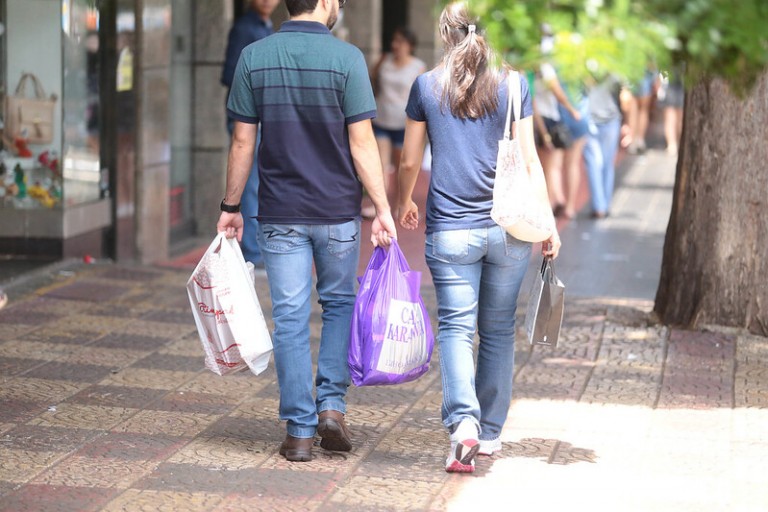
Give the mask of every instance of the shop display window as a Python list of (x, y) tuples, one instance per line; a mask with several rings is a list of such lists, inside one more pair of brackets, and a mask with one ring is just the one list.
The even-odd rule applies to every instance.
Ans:
[(3, 94), (2, 131), (2, 150), (0, 154), (0, 209), (59, 209), (100, 200), (109, 195), (108, 171), (101, 164), (99, 69), (99, 10), (94, 0), (0, 0), (0, 88)]

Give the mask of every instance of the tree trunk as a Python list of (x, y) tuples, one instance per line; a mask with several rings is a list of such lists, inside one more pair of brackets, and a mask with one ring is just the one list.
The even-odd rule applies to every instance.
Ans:
[(740, 99), (732, 95), (727, 85), (719, 79), (700, 83), (690, 90), (686, 98), (684, 128), (680, 149), (672, 211), (666, 235), (660, 281), (654, 309), (665, 324), (689, 327), (711, 324), (745, 328), (752, 332), (768, 336), (768, 73), (764, 73), (747, 97)]

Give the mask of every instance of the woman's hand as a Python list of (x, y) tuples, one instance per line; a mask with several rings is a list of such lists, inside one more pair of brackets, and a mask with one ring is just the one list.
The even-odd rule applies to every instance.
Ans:
[(418, 227), (419, 221), (419, 214), (418, 207), (414, 201), (410, 198), (408, 198), (401, 202), (398, 211), (398, 219), (401, 226), (406, 229), (410, 230), (414, 230)]
[(552, 236), (548, 239), (542, 242), (542, 256), (546, 258), (556, 259), (558, 257), (561, 246), (561, 241), (559, 235), (556, 230), (554, 230)]

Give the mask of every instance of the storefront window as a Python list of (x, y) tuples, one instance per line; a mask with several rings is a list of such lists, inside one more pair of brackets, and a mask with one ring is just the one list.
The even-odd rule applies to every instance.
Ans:
[(64, 199), (66, 205), (80, 204), (104, 198), (109, 194), (108, 171), (101, 167), (100, 157), (99, 40), (99, 12), (93, 1), (83, 0), (65, 0), (62, 5), (63, 53), (63, 80), (62, 117), (63, 121), (62, 164)]
[(0, 0), (1, 27), (0, 32), (0, 85), (5, 98), (2, 115), (2, 150), (0, 154), (0, 208), (21, 210), (54, 209), (97, 201), (108, 196), (108, 172), (102, 168), (100, 157), (99, 42), (99, 11), (94, 0), (72, 0), (33, 2), (26, 0)]

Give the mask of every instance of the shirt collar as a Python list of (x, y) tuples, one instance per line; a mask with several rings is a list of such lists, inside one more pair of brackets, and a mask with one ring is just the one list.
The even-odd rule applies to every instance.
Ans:
[(305, 21), (287, 21), (282, 24), (280, 28), (280, 32), (300, 32), (322, 34), (331, 34), (330, 30), (326, 26), (321, 23), (312, 21)]

